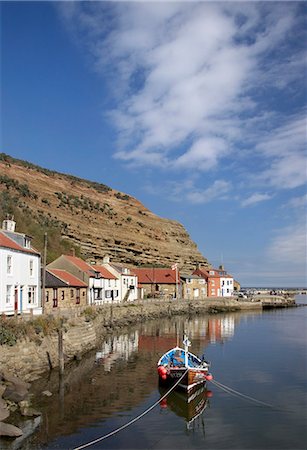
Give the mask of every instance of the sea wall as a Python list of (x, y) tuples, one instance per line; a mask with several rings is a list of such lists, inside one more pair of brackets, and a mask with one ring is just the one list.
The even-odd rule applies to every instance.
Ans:
[[(211, 314), (221, 312), (261, 309), (264, 298), (260, 301), (239, 301), (235, 299), (215, 298), (198, 301), (167, 301), (153, 300), (149, 301), (116, 305), (107, 305), (91, 310), (91, 314), (75, 317), (68, 313), (63, 323), (63, 345), (65, 362), (79, 358), (88, 351), (96, 347), (101, 339), (113, 330), (126, 326), (156, 318), (163, 317), (188, 314), (193, 315), (205, 313)], [(32, 381), (38, 378), (45, 372), (59, 365), (59, 335), (55, 333), (50, 336), (39, 335), (35, 341), (26, 339), (13, 346), (0, 345), (0, 367), (18, 376), (25, 381)], [(289, 299), (279, 300), (278, 306), (290, 306)], [(267, 297), (266, 303), (270, 301)]]

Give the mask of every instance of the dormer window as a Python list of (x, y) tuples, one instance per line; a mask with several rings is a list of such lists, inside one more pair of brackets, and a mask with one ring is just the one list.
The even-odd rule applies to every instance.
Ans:
[(24, 247), (28, 249), (30, 249), (31, 243), (30, 239), (29, 238), (25, 236), (24, 241)]

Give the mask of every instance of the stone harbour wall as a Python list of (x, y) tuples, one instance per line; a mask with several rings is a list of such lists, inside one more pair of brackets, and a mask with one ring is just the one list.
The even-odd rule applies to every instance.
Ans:
[[(161, 317), (189, 314), (193, 315), (205, 313), (211, 314), (215, 313), (245, 310), (262, 309), (263, 300), (254, 302), (240, 301), (233, 299), (220, 298), (208, 299), (200, 301), (178, 301), (174, 300), (168, 301), (153, 300), (149, 301), (116, 305), (106, 305), (96, 309), (92, 308), (89, 314), (78, 317), (70, 317), (63, 321), (63, 345), (65, 362), (78, 358), (90, 350), (95, 348), (104, 336), (116, 329), (141, 322)], [(18, 342), (15, 346), (0, 345), (0, 367), (19, 377), (24, 381), (33, 381), (52, 368), (58, 367), (59, 363), (58, 333), (48, 336), (40, 336), (35, 342), (28, 339)], [(277, 305), (289, 306), (285, 299)]]

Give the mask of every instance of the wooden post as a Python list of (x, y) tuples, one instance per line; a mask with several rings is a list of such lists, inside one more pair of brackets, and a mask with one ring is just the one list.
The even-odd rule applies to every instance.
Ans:
[(59, 328), (58, 331), (58, 348), (59, 366), (59, 370), (60, 374), (63, 374), (64, 372), (64, 360), (63, 341), (63, 323), (61, 318), (61, 323)]

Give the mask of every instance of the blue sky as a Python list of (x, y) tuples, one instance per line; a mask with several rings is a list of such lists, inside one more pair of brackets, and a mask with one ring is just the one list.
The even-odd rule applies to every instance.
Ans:
[(1, 151), (45, 167), (103, 183), (136, 197), (157, 215), (181, 221), (204, 255), (215, 266), (223, 263), (228, 271), (245, 286), (306, 286), (306, 31), (306, 6), (305, 2), (99, 2), (71, 2), (1, 2)]

